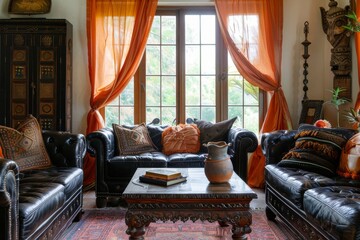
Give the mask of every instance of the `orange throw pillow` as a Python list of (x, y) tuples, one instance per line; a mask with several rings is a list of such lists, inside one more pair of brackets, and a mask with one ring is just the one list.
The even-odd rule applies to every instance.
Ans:
[(167, 155), (170, 155), (176, 153), (195, 153), (199, 152), (200, 148), (200, 131), (198, 127), (194, 124), (178, 124), (180, 125), (167, 127), (162, 134), (162, 141), (163, 147), (162, 152)]
[(339, 167), (338, 166), (337, 174), (343, 177), (347, 178), (356, 179), (360, 179), (360, 133), (357, 133), (352, 137), (348, 140), (345, 146), (342, 151), (341, 156)]
[(4, 158), (3, 151), (2, 153), (2, 148), (0, 146), (0, 158)]

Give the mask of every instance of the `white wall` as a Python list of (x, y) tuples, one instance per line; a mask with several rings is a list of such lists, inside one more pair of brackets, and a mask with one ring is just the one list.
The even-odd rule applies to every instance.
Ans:
[[(307, 94), (310, 99), (318, 99), (329, 100), (331, 95), (328, 90), (332, 89), (332, 83), (333, 75), (329, 67), (331, 45), (327, 41), (326, 36), (322, 29), (320, 13), (319, 7), (324, 7), (327, 11), (329, 0), (284, 0), (284, 20), (283, 43), (282, 74), (282, 84), (288, 103), (293, 122), (296, 128), (299, 119), (301, 108), (301, 101), (303, 97), (303, 93), (302, 89), (303, 85), (303, 46), (301, 43), (304, 39), (304, 22), (309, 21), (309, 32), (308, 39), (311, 43), (309, 47), (309, 52), (310, 56), (308, 60), (309, 65), (308, 84), (309, 89)], [(73, 132), (85, 133), (86, 129), (86, 119), (89, 108), (90, 88), (89, 84), (87, 64), (86, 18), (86, 0), (52, 0), (52, 4), (51, 13), (44, 15), (35, 15), (30, 17), (61, 18), (68, 19), (73, 25), (73, 124)], [(353, 50), (353, 99), (355, 99), (358, 91), (356, 62), (355, 57), (355, 50)], [(9, 0), (3, 0), (0, 4), (0, 18), (25, 17), (20, 15), (8, 15), (7, 10)], [(346, 0), (338, 0), (339, 7), (343, 7), (350, 2)], [(198, 2), (210, 2), (213, 0), (203, 0)], [(160, 2), (169, 2), (171, 1), (160, 0)]]

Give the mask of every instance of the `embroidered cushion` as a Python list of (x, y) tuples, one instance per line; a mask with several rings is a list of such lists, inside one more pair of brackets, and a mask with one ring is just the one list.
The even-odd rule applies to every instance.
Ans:
[(339, 166), (337, 170), (338, 175), (342, 176), (346, 178), (355, 179), (360, 179), (360, 133), (357, 133), (352, 137), (348, 140), (345, 146), (342, 151)]
[(162, 141), (163, 147), (162, 152), (167, 155), (170, 155), (176, 153), (195, 153), (199, 152), (200, 148), (200, 131), (195, 124), (180, 124), (176, 126), (170, 126), (163, 131), (162, 136)]
[(18, 164), (20, 171), (23, 171), (35, 169), (41, 169), (46, 168), (51, 166), (51, 161), (47, 153), (46, 148), (43, 141), (41, 129), (36, 118), (31, 115), (26, 119), (15, 129), (4, 126), (0, 126), (0, 145), (2, 149), (5, 158), (14, 160)]
[(295, 137), (295, 147), (288, 152), (278, 164), (280, 167), (289, 167), (298, 168), (331, 177), (335, 175), (340, 159), (341, 152), (347, 141), (354, 133), (353, 130), (348, 129), (320, 128), (306, 124), (299, 127), (299, 130)]
[(115, 134), (117, 142), (118, 149), (120, 155), (130, 155), (156, 151), (156, 149), (151, 139), (147, 128), (144, 123), (136, 126), (132, 128), (127, 127), (116, 124), (112, 124)]

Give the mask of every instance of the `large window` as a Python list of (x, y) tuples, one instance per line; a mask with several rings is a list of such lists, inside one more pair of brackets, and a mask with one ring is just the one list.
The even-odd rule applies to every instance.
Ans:
[[(237, 71), (226, 49), (222, 40), (214, 8), (199, 8), (187, 9), (183, 8), (175, 10), (159, 10), (154, 19), (143, 60), (136, 75), (119, 97), (105, 108), (105, 119), (107, 126), (111, 127), (111, 123), (130, 124), (144, 122), (149, 123), (155, 118), (159, 118), (163, 124), (185, 123), (187, 118), (195, 118), (215, 122), (238, 116), (234, 126), (248, 129), (257, 133), (261, 122), (262, 110), (262, 91), (248, 83)], [(251, 46), (251, 51), (256, 51), (256, 41)], [(256, 18), (251, 20), (251, 24), (257, 24)]]

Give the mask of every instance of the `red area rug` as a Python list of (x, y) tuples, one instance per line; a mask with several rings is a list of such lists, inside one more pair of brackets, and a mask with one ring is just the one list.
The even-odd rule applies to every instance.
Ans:
[[(102, 209), (86, 210), (82, 217), (81, 221), (77, 223), (73, 223), (63, 235), (61, 239), (74, 240), (82, 239), (91, 240), (124, 240), (129, 238), (126, 232), (127, 227), (124, 220), (126, 209), (122, 208), (108, 208)], [(164, 222), (151, 223), (145, 234), (145, 240), (152, 240), (219, 240), (217, 239), (226, 240), (231, 239), (231, 227), (220, 228), (217, 222), (213, 223), (197, 221), (195, 223), (191, 221), (183, 222), (179, 221), (175, 223), (171, 222)], [(281, 231), (277, 223), (269, 221), (267, 221), (264, 210), (252, 210), (253, 223), (251, 227), (253, 231), (248, 235), (248, 239), (254, 240), (279, 239), (290, 239), (286, 236), (286, 232)]]

